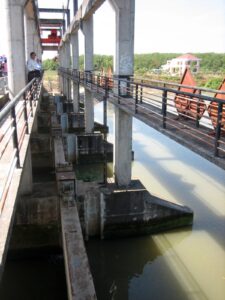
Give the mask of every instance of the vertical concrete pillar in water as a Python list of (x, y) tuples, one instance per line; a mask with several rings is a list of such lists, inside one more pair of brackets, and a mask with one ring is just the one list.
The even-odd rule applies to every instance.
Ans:
[[(82, 30), (83, 30), (85, 44), (84, 55), (84, 66), (85, 72), (91, 72), (93, 69), (93, 16), (90, 16), (87, 20), (83, 21), (83, 26)], [(92, 94), (89, 90), (85, 89), (85, 95), (84, 99), (85, 103), (85, 133), (89, 133), (93, 132), (94, 126), (94, 107)]]
[[(114, 62), (114, 73), (115, 77), (129, 79), (129, 77), (133, 75), (134, 47), (134, 24), (135, 4), (135, 0), (110, 0), (115, 10), (116, 16), (116, 50)], [(119, 109), (116, 109), (115, 114), (115, 134), (114, 157), (114, 164), (115, 180), (118, 185), (129, 185), (131, 178), (131, 167), (132, 157), (131, 153), (132, 139), (132, 117), (123, 112)], [(127, 83), (124, 84), (127, 85), (122, 88), (128, 88)]]
[(26, 84), (26, 67), (25, 54), (24, 31), (24, 8), (25, 0), (1, 0), (4, 13), (3, 11), (5, 17), (3, 21), (4, 25), (4, 28), (7, 28), (6, 32), (7, 46), (8, 68), (8, 79), (9, 93), (11, 98), (15, 96)]
[[(78, 32), (71, 34), (72, 55), (72, 66), (73, 70), (79, 70), (79, 45)], [(72, 96), (73, 102), (73, 109), (75, 113), (78, 113), (79, 111), (79, 84), (73, 81), (73, 98)]]
[(114, 156), (114, 166), (115, 182), (120, 186), (128, 186), (130, 182), (131, 178), (131, 172), (132, 150), (132, 116), (123, 111), (115, 106), (115, 131)]
[[(67, 69), (71, 69), (71, 55), (70, 46), (70, 42), (66, 42), (65, 45), (65, 68)], [(69, 78), (65, 80), (67, 81), (66, 85), (66, 95), (67, 99), (71, 99), (71, 81)]]

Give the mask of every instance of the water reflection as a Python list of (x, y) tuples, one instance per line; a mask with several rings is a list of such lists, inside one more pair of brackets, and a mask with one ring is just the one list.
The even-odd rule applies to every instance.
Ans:
[(98, 299), (116, 299), (120, 300), (129, 299), (169, 299), (168, 294), (173, 299), (188, 299), (179, 283), (173, 276), (170, 269), (167, 265), (164, 257), (165, 253), (169, 250), (170, 246), (159, 249), (153, 237), (148, 237), (143, 237), (106, 241), (92, 240), (87, 243), (87, 247), (91, 269), (94, 275), (94, 280), (97, 293)]
[[(116, 264), (112, 267), (118, 270), (117, 276), (115, 271), (113, 280), (117, 279), (117, 285), (125, 291), (119, 293), (114, 299), (170, 299), (174, 300), (187, 299), (200, 299), (221, 300), (225, 299), (225, 240), (224, 236), (225, 220), (225, 171), (178, 144), (137, 120), (133, 118), (133, 147), (135, 159), (132, 166), (132, 176), (139, 179), (151, 193), (173, 202), (189, 206), (194, 212), (194, 219), (193, 230), (186, 235), (186, 231), (175, 231), (143, 239), (143, 244), (136, 244), (135, 238), (132, 243), (128, 240), (122, 241), (130, 245), (125, 249), (124, 262), (121, 260), (118, 265), (115, 260), (108, 260), (104, 270), (111, 269), (110, 264)], [(157, 255), (149, 254), (144, 265), (142, 273), (137, 272), (139, 263), (133, 260), (142, 260), (139, 255), (144, 255), (138, 247), (147, 248), (149, 252), (157, 250)], [(130, 270), (130, 265), (133, 265), (133, 273), (126, 281), (119, 276), (121, 268)], [(109, 139), (113, 142), (113, 107), (109, 106), (110, 112), (108, 122), (110, 129)], [(129, 252), (137, 251), (138, 255), (129, 257)], [(110, 276), (110, 272), (106, 272), (105, 277)], [(101, 111), (100, 104), (97, 110)], [(186, 238), (182, 238), (184, 232)]]

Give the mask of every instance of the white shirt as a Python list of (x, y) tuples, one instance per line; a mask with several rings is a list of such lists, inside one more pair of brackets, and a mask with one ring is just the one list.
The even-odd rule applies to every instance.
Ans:
[(36, 60), (30, 58), (27, 63), (27, 68), (29, 72), (36, 70), (41, 70), (41, 68), (40, 64), (38, 64)]

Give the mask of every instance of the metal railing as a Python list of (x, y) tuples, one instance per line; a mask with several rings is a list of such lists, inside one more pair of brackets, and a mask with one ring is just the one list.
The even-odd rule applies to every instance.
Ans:
[(27, 85), (10, 101), (5, 106), (0, 112), (0, 170), (1, 168), (0, 177), (0, 214), (2, 210), (8, 193), (12, 178), (15, 168), (21, 168), (20, 154), (22, 146), (24, 141), (25, 135), (30, 133), (29, 122), (33, 116), (33, 112), (34, 108), (37, 104), (38, 99), (41, 91), (41, 81), (35, 77), (31, 82)]
[(59, 75), (65, 79), (74, 81), (85, 86), (94, 92), (101, 95), (117, 105), (125, 107), (132, 113), (153, 120), (157, 126), (165, 130), (175, 131), (187, 136), (200, 145), (208, 147), (214, 156), (220, 156), (224, 157), (225, 153), (225, 91), (217, 90), (166, 82), (151, 80), (146, 81), (133, 78), (107, 77), (91, 72), (84, 72), (63, 68), (59, 68)]

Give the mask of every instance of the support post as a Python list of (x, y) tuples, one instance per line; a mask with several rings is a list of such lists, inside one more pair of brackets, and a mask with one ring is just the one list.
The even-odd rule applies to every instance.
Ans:
[(23, 0), (12, 1), (8, 0), (3, 0), (4, 19), (4, 28), (7, 28), (6, 33), (7, 46), (8, 66), (8, 83), (10, 98), (13, 98), (26, 84), (26, 73), (25, 68), (26, 64), (25, 57), (24, 29), (24, 7), (25, 1)]
[[(78, 32), (71, 34), (72, 56), (72, 66), (73, 70), (79, 70), (79, 47)], [(73, 102), (73, 108), (75, 113), (78, 113), (79, 111), (79, 82), (77, 82), (73, 81), (73, 98), (72, 96)]]
[(131, 169), (132, 163), (131, 165), (132, 157), (132, 116), (123, 111), (119, 108), (115, 107), (115, 133), (114, 156), (114, 169), (115, 181), (118, 186), (129, 186), (131, 179)]
[[(134, 24), (135, 4), (135, 0), (110, 0), (116, 14), (116, 50), (114, 62), (114, 75), (118, 81), (118, 104), (120, 101), (120, 97), (129, 96), (129, 78), (133, 75), (134, 53)], [(131, 180), (132, 146), (132, 117), (118, 108), (115, 109), (115, 133), (114, 156), (114, 165), (115, 181), (118, 186), (128, 186)]]
[[(88, 19), (83, 21), (83, 30), (85, 45), (84, 66), (85, 72), (91, 72), (93, 69), (93, 16), (90, 16)], [(94, 128), (94, 109), (92, 92), (85, 88), (84, 98), (85, 106), (85, 133), (89, 133), (93, 132)]]
[[(65, 45), (65, 67), (67, 70), (71, 68), (71, 59), (70, 46), (70, 42), (66, 42)], [(71, 99), (71, 80), (68, 78), (66, 78), (66, 94), (67, 100)]]

